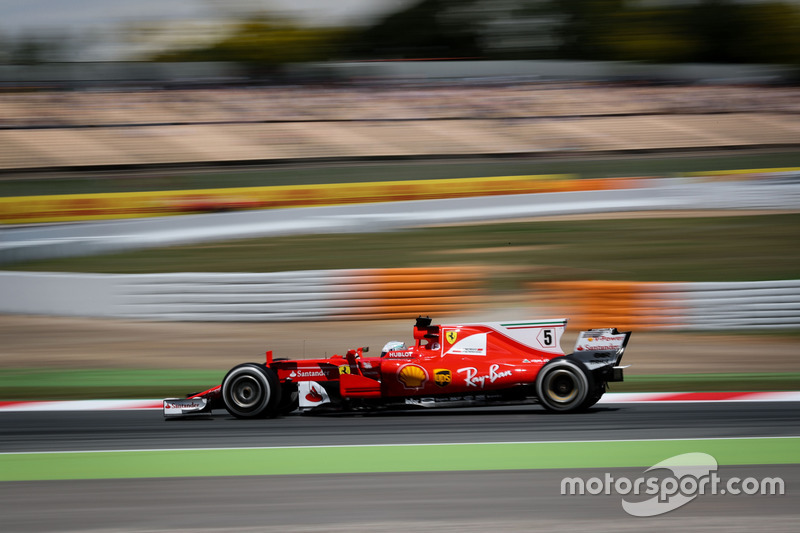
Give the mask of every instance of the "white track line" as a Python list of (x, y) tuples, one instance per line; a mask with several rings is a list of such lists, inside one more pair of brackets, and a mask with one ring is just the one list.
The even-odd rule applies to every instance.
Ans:
[(592, 444), (683, 442), (734, 441), (761, 440), (800, 439), (799, 435), (787, 435), (783, 436), (767, 436), (672, 438), (612, 439), (533, 441), (492, 441), (470, 442), (422, 443), (341, 444), (325, 445), (296, 445), (248, 447), (179, 448), (107, 449), (29, 451), (0, 452), (0, 456), (23, 455), (92, 454), (105, 454), (153, 452), (212, 452), (262, 450), (290, 450), (307, 449), (312, 450), (360, 448), (431, 447), (451, 447), (525, 445)]

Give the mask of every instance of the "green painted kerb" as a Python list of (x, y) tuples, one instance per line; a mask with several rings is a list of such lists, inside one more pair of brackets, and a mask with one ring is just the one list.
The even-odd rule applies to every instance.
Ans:
[(762, 439), (730, 439), (657, 441), (622, 441), (462, 444), (402, 446), (354, 446), (306, 448), (298, 447), (241, 449), (75, 452), (0, 454), (0, 481), (221, 476), (440, 471), (517, 470), (521, 469), (574, 468), (648, 467), (674, 455), (691, 452), (705, 452), (715, 457), (720, 465), (763, 464), (800, 464), (800, 438), (766, 438)]

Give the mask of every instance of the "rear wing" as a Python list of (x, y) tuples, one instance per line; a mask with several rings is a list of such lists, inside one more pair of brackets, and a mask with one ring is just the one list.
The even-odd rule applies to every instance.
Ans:
[(620, 332), (615, 328), (602, 328), (583, 331), (579, 334), (575, 347), (573, 351), (577, 354), (581, 353), (588, 354), (602, 354), (608, 356), (615, 356), (617, 362), (620, 360), (631, 336), (631, 332)]
[(580, 333), (573, 352), (570, 356), (580, 361), (600, 379), (607, 382), (618, 381), (623, 381), (623, 367), (619, 365), (632, 332), (620, 332), (615, 328), (585, 330)]

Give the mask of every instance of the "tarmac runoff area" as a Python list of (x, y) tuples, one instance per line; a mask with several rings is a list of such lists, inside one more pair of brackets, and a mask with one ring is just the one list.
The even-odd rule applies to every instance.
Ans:
[(636, 518), (623, 511), (620, 494), (562, 495), (560, 485), (565, 476), (585, 478), (610, 476), (634, 479), (643, 475), (643, 468), (521, 470), (267, 476), (47, 481), (0, 483), (0, 510), (5, 530), (18, 532), (63, 531), (231, 532), (235, 533), (282, 532), (382, 533), (408, 531), (454, 533), (544, 531), (551, 533), (582, 531), (623, 533), (649, 531), (751, 532), (755, 531), (796, 532), (799, 497), (792, 490), (800, 479), (800, 465), (777, 465), (773, 466), (720, 466), (721, 477), (758, 478), (781, 476), (789, 488), (785, 495), (701, 495), (672, 512), (650, 518)]

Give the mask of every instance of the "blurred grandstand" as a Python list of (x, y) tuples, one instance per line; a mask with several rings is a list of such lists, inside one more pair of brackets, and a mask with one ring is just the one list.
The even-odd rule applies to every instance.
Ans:
[(624, 152), (718, 148), (790, 147), (800, 143), (800, 88), (785, 85), (697, 84), (658, 84), (634, 82), (548, 81), (535, 82), (489, 76), (464, 83), (463, 79), (448, 83), (372, 80), (355, 83), (256, 86), (224, 85), (157, 90), (150, 86), (133, 88), (117, 85), (100, 90), (60, 90), (6, 91), (0, 94), (0, 171), (153, 165), (202, 164), (378, 158), (445, 157), (464, 155), (526, 155), (548, 153)]
[[(119, 21), (97, 34), (70, 35), (66, 25), (46, 32), (0, 36), (0, 173), (26, 170), (351, 159), (622, 152), (717, 148), (794, 147), (800, 140), (800, 91), (794, 85), (800, 63), (800, 10), (795, 3), (721, 0), (688, 2), (601, 0), (552, 1), (548, 0), (413, 0), (386, 5), (358, 23), (340, 27), (318, 17), (298, 17), (245, 2), (235, 9), (219, 6), (208, 20), (168, 20), (151, 13), (135, 24)], [(87, 50), (102, 46), (122, 52), (114, 61), (80, 59)], [(310, 14), (312, 8), (297, 1), (298, 11)]]

